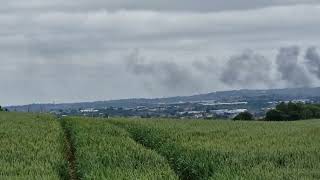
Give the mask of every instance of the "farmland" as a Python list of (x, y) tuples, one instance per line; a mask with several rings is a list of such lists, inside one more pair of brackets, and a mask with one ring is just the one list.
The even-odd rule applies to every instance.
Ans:
[(177, 179), (176, 175), (170, 168), (166, 160), (155, 152), (147, 149), (133, 140), (126, 131), (106, 122), (101, 120), (76, 118), (68, 118), (66, 121), (68, 129), (71, 130), (72, 137), (75, 148), (76, 149), (75, 156), (77, 160), (78, 177), (81, 179), (157, 179)]
[(67, 166), (64, 157), (63, 132), (59, 123), (51, 116), (44, 115), (9, 113), (0, 113), (0, 179), (63, 179), (67, 178), (66, 169)]
[(231, 121), (205, 120), (142, 119), (135, 119), (117, 118), (111, 119), (72, 117), (59, 119), (49, 115), (43, 115), (22, 113), (0, 113), (0, 179), (180, 179), (184, 180), (221, 179), (320, 179), (320, 120), (311, 120), (288, 122)]
[(281, 123), (251, 122), (211, 121), (183, 121), (161, 120), (150, 121), (144, 120), (137, 120), (133, 121), (125, 120), (114, 120), (113, 123), (126, 129), (136, 141), (152, 149), (168, 159), (171, 165), (177, 174), (181, 179), (320, 179), (320, 141), (319, 137), (320, 133), (320, 121), (316, 120), (312, 121), (286, 122)]

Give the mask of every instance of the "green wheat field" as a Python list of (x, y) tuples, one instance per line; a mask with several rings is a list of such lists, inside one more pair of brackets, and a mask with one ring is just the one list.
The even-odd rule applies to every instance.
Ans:
[(179, 179), (186, 180), (231, 179), (320, 179), (320, 120), (312, 120), (288, 122), (259, 122), (204, 120), (143, 119), (132, 119), (118, 118), (110, 119), (71, 117), (61, 118), (43, 114), (13, 113), (2, 112), (0, 116), (0, 179), (93, 179), (162, 180)]

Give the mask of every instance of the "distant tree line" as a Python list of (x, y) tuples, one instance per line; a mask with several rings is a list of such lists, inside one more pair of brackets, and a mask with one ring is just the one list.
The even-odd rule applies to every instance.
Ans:
[(233, 118), (233, 120), (240, 120), (247, 121), (254, 120), (254, 117), (250, 112), (246, 111), (244, 112), (242, 112), (238, 114), (238, 115)]
[[(320, 104), (308, 104), (298, 103), (288, 102), (290, 103), (281, 102), (281, 103), (277, 105), (274, 109), (269, 110), (266, 114), (265, 118), (260, 120), (271, 121), (291, 121), (309, 119), (320, 119)], [(254, 116), (249, 112), (247, 111), (245, 112), (239, 113), (235, 118), (234, 116), (233, 120), (255, 120)]]
[(6, 108), (2, 108), (4, 107), (0, 106), (0, 112), (4, 112), (2, 111), (8, 112), (8, 109)]
[(266, 114), (265, 120), (270, 121), (290, 121), (306, 119), (313, 119), (320, 118), (320, 104), (311, 104), (295, 103), (291, 102), (287, 103), (282, 102), (276, 106), (276, 108), (269, 111)]

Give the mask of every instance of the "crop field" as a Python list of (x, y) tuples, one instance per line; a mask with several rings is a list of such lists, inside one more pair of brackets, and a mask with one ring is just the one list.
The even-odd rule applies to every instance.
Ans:
[(129, 179), (127, 180), (136, 179), (164, 179), (168, 180), (173, 179), (177, 179), (177, 177), (170, 167), (165, 158), (162, 157), (155, 152), (147, 149), (143, 146), (135, 142), (126, 131), (111, 124), (103, 120), (95, 119), (70, 118), (65, 119), (67, 128), (71, 131), (72, 140), (76, 151), (75, 153), (75, 157), (77, 161), (76, 166), (78, 172), (77, 176), (81, 179)]
[(0, 113), (0, 179), (117, 179), (137, 179), (141, 180), (176, 179), (188, 180), (225, 179), (320, 179), (320, 120), (313, 120), (289, 122), (278, 122), (198, 120), (141, 119), (132, 119), (118, 118), (112, 119), (69, 117), (61, 119), (48, 115), (43, 115), (20, 113)]
[(63, 132), (59, 123), (50, 116), (44, 115), (9, 113), (0, 113), (0, 179), (51, 179), (64, 179), (67, 177), (66, 170), (67, 165), (64, 159)]
[(157, 152), (168, 159), (171, 166), (181, 179), (320, 179), (320, 120), (289, 122), (244, 122), (222, 121), (205, 121), (189, 120), (185, 121), (177, 120), (127, 120), (113, 120), (112, 123), (127, 130), (136, 141)]

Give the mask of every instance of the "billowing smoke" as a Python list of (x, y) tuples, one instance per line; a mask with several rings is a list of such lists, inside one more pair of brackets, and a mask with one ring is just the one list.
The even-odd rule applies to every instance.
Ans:
[(146, 59), (140, 55), (139, 50), (136, 50), (128, 56), (127, 56), (126, 60), (127, 70), (135, 75), (144, 77), (148, 80), (148, 84), (158, 88), (157, 86), (160, 85), (159, 88), (164, 88), (167, 90), (174, 92), (182, 92), (180, 93), (189, 92), (195, 92), (199, 90), (202, 86), (198, 78), (194, 77), (189, 69), (180, 64), (177, 64), (173, 62), (167, 61), (148, 63), (144, 60)]
[[(299, 62), (300, 54), (300, 48), (296, 46), (284, 47), (279, 49), (275, 60), (270, 59), (251, 50), (247, 50), (237, 55), (231, 57), (223, 67), (220, 62), (222, 62), (211, 57), (201, 60), (194, 61), (190, 64), (182, 64), (171, 61), (147, 61), (140, 53), (137, 49), (126, 58), (126, 63), (127, 71), (139, 77), (147, 89), (154, 91), (155, 88), (169, 92), (182, 94), (200, 92), (204, 89), (211, 90), (214, 85), (219, 85), (223, 84), (230, 88), (270, 88), (293, 87), (307, 87), (314, 84), (311, 74), (315, 74), (320, 80), (320, 56), (314, 47), (308, 48), (305, 57), (307, 61), (306, 66)], [(216, 84), (209, 84), (214, 81)], [(308, 69), (311, 73), (306, 71)]]
[(239, 86), (243, 88), (250, 86), (269, 86), (272, 82), (270, 77), (271, 71), (271, 64), (269, 60), (263, 56), (255, 53), (250, 50), (248, 50), (239, 55), (231, 57), (221, 75), (220, 80), (224, 83), (230, 86)]
[(138, 49), (136, 49), (130, 54), (126, 57), (127, 68), (128, 70), (136, 75), (150, 74), (154, 74), (156, 71), (155, 66), (154, 66), (151, 64), (145, 64), (145, 60), (144, 57), (140, 56), (140, 53)]
[(287, 82), (289, 87), (303, 87), (310, 86), (311, 82), (311, 81), (307, 75), (305, 70), (303, 68), (299, 63), (298, 60), (300, 53), (300, 48), (296, 46), (292, 46), (290, 47), (286, 47), (280, 48), (279, 53), (277, 56), (276, 60), (277, 68), (281, 76), (281, 79)]
[(320, 55), (318, 53), (316, 48), (315, 47), (312, 47), (308, 48), (306, 52), (305, 59), (307, 60), (306, 65), (309, 71), (317, 76), (318, 79), (320, 79)]

